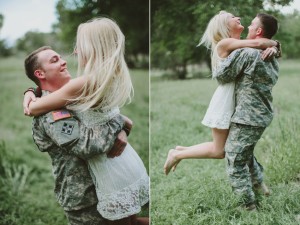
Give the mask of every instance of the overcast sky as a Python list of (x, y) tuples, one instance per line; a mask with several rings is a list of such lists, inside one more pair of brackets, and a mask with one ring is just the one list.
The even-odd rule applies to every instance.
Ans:
[[(46, 32), (50, 32), (53, 23), (57, 22), (55, 11), (55, 6), (58, 0), (0, 0), (0, 14), (4, 14), (4, 23), (1, 31), (0, 32), (0, 39), (6, 39), (9, 45), (13, 44), (15, 40), (23, 36), (26, 32), (31, 30), (35, 31)], [(285, 13), (293, 12), (294, 9), (298, 9), (300, 12), (300, 0), (294, 0), (294, 2), (290, 7), (286, 7), (279, 9)]]
[(0, 0), (0, 14), (4, 15), (4, 23), (2, 28), (0, 32), (0, 39), (6, 39), (10, 45), (12, 43), (17, 39), (23, 36), (27, 31), (31, 30), (43, 32), (50, 32), (52, 29), (52, 24), (57, 21), (55, 11), (55, 7), (57, 0)]

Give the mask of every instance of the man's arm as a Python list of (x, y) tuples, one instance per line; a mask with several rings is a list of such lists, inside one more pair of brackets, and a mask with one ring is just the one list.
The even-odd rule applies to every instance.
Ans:
[(43, 123), (40, 119), (34, 119), (32, 125), (32, 136), (34, 141), (38, 148), (41, 152), (46, 152), (57, 148), (57, 146), (53, 141), (44, 128)]
[[(72, 141), (63, 142), (64, 144), (60, 143), (61, 148), (68, 153), (76, 156), (86, 160), (97, 155), (105, 153), (110, 157), (118, 156), (122, 153), (125, 148), (127, 144), (127, 135), (126, 131), (122, 130), (126, 123), (123, 116), (119, 115), (113, 118), (109, 123), (110, 124), (99, 125), (98, 129), (94, 130), (91, 133), (90, 130), (80, 126), (80, 122), (76, 120), (77, 124), (74, 124), (73, 132), (78, 132), (77, 138)], [(59, 127), (58, 129), (56, 128), (53, 130), (60, 130), (61, 125), (58, 123), (54, 123), (50, 125), (53, 127)], [(59, 136), (54, 139), (62, 139), (63, 134), (59, 132)], [(61, 122), (69, 124), (70, 119)], [(74, 121), (77, 118), (72, 118)]]
[(244, 48), (242, 49), (238, 49), (232, 52), (225, 60), (221, 62), (218, 66), (213, 72), (213, 77), (215, 77), (218, 81), (218, 82), (222, 84), (231, 82), (235, 81), (236, 78), (249, 67), (252, 61), (253, 61), (251, 56), (253, 51), (258, 51), (250, 48)]
[[(122, 153), (125, 148), (127, 144), (127, 132), (121, 130), (125, 127), (130, 127), (130, 129), (127, 129), (129, 135), (132, 124), (131, 120), (126, 117), (119, 115), (115, 117), (107, 124), (98, 126), (102, 126), (92, 132), (88, 130), (84, 129), (84, 127), (80, 127), (80, 123), (76, 117), (72, 117), (70, 113), (66, 110), (60, 110), (64, 112), (57, 114), (64, 116), (69, 113), (71, 117), (66, 117), (55, 121), (55, 118), (51, 115), (54, 113), (48, 113), (46, 116), (48, 117), (47, 122), (44, 126), (49, 127), (45, 129), (49, 131), (49, 135), (52, 139), (62, 150), (69, 154), (74, 155), (81, 158), (86, 160), (94, 156), (105, 153), (110, 157), (118, 156)], [(120, 127), (121, 124), (124, 127)]]
[(121, 155), (125, 148), (127, 144), (127, 138), (129, 135), (131, 131), (133, 124), (133, 122), (127, 117), (123, 115), (121, 116), (123, 117), (125, 122), (124, 123), (123, 129), (121, 130), (116, 139), (112, 148), (107, 152), (107, 156), (110, 158), (113, 158)]
[(123, 130), (121, 130), (117, 137), (111, 150), (107, 152), (107, 156), (110, 158), (113, 158), (121, 155), (123, 152), (127, 144), (127, 135), (125, 131)]

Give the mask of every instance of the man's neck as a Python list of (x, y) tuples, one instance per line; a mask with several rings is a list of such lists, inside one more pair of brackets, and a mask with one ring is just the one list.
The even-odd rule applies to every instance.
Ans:
[(50, 85), (41, 84), (40, 89), (41, 87), (41, 90), (50, 92), (54, 92), (54, 91), (59, 89), (60, 88), (56, 88)]

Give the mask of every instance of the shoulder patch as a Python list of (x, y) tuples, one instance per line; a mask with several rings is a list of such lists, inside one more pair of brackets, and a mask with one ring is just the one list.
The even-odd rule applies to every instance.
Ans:
[(69, 111), (65, 110), (59, 110), (55, 111), (52, 111), (52, 116), (54, 121), (57, 121), (63, 119), (72, 117), (72, 116)]

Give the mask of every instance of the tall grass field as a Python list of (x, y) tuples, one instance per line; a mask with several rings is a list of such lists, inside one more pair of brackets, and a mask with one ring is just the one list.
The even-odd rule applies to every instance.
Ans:
[(227, 178), (225, 160), (203, 159), (193, 159), (183, 160), (179, 163), (175, 172), (170, 172), (167, 177), (163, 172), (163, 166), (169, 150), (177, 145), (188, 146), (212, 140), (210, 129), (202, 125), (201, 121), (205, 113), (212, 95), (217, 86), (216, 81), (209, 79), (197, 79), (181, 81), (160, 79), (156, 77), (151, 79), (151, 105), (150, 114), (151, 118), (150, 159), (151, 193), (151, 225), (295, 225), (300, 224), (300, 102), (300, 67), (299, 60), (281, 60), (280, 65), (280, 74), (278, 82), (273, 91), (275, 115), (273, 122), (265, 131), (255, 149), (255, 153), (259, 161), (264, 167), (265, 182), (269, 185), (272, 194), (268, 197), (258, 196), (259, 206), (257, 212), (249, 212), (238, 209), (237, 199), (233, 194)]
[[(23, 64), (25, 57), (0, 59), (0, 169), (0, 225), (66, 225), (67, 221), (61, 208), (56, 201), (53, 190), (54, 188), (54, 183), (50, 158), (47, 153), (41, 153), (37, 148), (32, 139), (31, 132), (31, 126), (32, 118), (24, 116), (22, 104), (23, 98), (23, 92), (29, 87), (35, 86), (25, 75)], [(149, 165), (149, 80), (148, 71), (144, 70), (131, 70), (133, 84), (135, 91), (135, 96), (132, 103), (120, 110), (122, 113), (132, 119), (134, 123), (133, 128), (128, 140), (136, 150), (141, 157), (147, 169)], [(75, 76), (76, 70), (75, 59), (63, 56), (68, 62), (69, 71)], [(148, 215), (148, 209), (144, 208), (142, 215)]]

